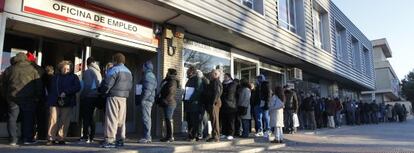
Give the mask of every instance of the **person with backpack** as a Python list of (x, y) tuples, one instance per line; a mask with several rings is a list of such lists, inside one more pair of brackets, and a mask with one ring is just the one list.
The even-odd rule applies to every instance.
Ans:
[(290, 87), (286, 85), (284, 88), (285, 89), (284, 94), (285, 92), (286, 100), (284, 110), (284, 122), (287, 133), (293, 133), (296, 131), (296, 127), (294, 125), (293, 117), (295, 113), (297, 115), (299, 107), (298, 103), (299, 104), (296, 92), (289, 88)]

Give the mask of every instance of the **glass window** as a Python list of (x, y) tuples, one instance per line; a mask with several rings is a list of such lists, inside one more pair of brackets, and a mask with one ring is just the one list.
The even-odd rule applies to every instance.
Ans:
[(320, 13), (314, 8), (313, 9), (313, 24), (314, 40), (315, 46), (319, 48), (323, 48), (322, 37), (323, 37), (322, 32), (323, 31), (322, 26)]
[(251, 9), (254, 9), (254, 0), (241, 0), (241, 3), (245, 6)]
[(336, 48), (337, 58), (341, 59), (343, 55), (342, 50), (343, 45), (342, 47), (341, 31), (337, 28), (335, 35), (336, 44)]
[(358, 40), (357, 40), (354, 38), (353, 38), (352, 42), (352, 46), (353, 62), (353, 67), (358, 70), (362, 69), (361, 68), (361, 64), (360, 66), (361, 61), (360, 54), (360, 48)]
[(231, 61), (228, 59), (211, 55), (189, 49), (184, 49), (183, 57), (184, 65), (185, 69), (191, 66), (195, 66), (196, 68), (200, 70), (206, 75), (214, 69), (219, 69), (223, 72), (226, 73), (230, 73), (230, 71)]
[(293, 32), (296, 33), (296, 24), (295, 19), (296, 21), (295, 6), (295, 0), (279, 0), (278, 3), (278, 9), (279, 15), (278, 13), (279, 19), (279, 23), (281, 27), (288, 29), (288, 30)]
[(370, 77), (371, 75), (371, 69), (370, 62), (371, 64), (370, 60), (369, 51), (368, 49), (364, 47), (363, 53), (364, 59), (365, 74)]

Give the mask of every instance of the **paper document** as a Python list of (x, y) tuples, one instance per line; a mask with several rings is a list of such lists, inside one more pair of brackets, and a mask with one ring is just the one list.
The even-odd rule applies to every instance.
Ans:
[(142, 86), (143, 88), (142, 84), (136, 84), (136, 95), (141, 95), (142, 93)]
[(185, 95), (184, 100), (190, 100), (191, 97), (194, 92), (195, 89), (192, 87), (186, 87), (185, 90)]

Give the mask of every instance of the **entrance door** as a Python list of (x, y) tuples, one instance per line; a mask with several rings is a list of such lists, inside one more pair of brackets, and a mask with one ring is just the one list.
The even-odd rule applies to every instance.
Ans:
[(255, 81), (255, 77), (258, 75), (257, 72), (257, 64), (253, 62), (248, 61), (236, 58), (234, 60), (234, 78), (239, 79), (246, 79), (250, 82), (254, 82)]

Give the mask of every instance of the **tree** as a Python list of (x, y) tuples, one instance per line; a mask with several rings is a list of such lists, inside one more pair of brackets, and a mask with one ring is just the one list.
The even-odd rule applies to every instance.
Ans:
[(412, 72), (409, 72), (409, 74), (405, 76), (405, 77), (402, 81), (402, 93), (405, 98), (413, 104), (414, 104), (414, 71), (410, 71)]

